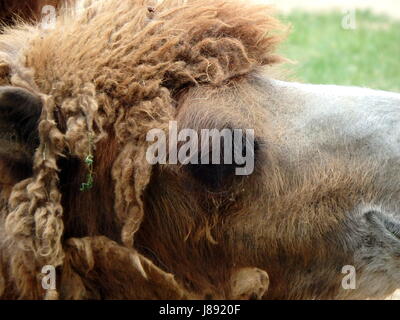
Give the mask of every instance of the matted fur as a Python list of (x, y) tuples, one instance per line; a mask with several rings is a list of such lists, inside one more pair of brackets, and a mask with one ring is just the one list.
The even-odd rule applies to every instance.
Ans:
[[(260, 68), (283, 60), (274, 53), (275, 46), (281, 41), (281, 25), (271, 17), (269, 7), (251, 5), (238, 1), (208, 0), (191, 1), (165, 0), (150, 10), (151, 1), (87, 1), (84, 11), (64, 10), (55, 29), (45, 32), (36, 27), (22, 26), (15, 30), (8, 30), (0, 39), (0, 57), (1, 83), (23, 87), (41, 96), (43, 101), (43, 112), (39, 123), (40, 143), (34, 158), (33, 176), (16, 184), (12, 189), (7, 207), (3, 207), (8, 250), (2, 261), (8, 260), (6, 282), (0, 280), (0, 286), (5, 288), (5, 297), (32, 298), (45, 297), (37, 277), (41, 266), (48, 264), (62, 268), (61, 297), (66, 298), (94, 298), (95, 293), (87, 293), (89, 280), (83, 278), (84, 270), (91, 270), (94, 255), (97, 263), (107, 262), (107, 251), (119, 256), (120, 265), (133, 259), (131, 277), (146, 277), (154, 283), (168, 283), (172, 293), (165, 293), (167, 298), (181, 298), (190, 296), (166, 273), (136, 252), (134, 239), (143, 219), (143, 193), (152, 176), (152, 167), (144, 160), (148, 145), (145, 140), (146, 133), (153, 128), (167, 128), (169, 120), (174, 119), (176, 102), (184, 91), (193, 86), (225, 87)], [(107, 219), (121, 234), (115, 240), (125, 246), (89, 238), (65, 243), (65, 222), (73, 237), (81, 233), (72, 229), (74, 217), (66, 216), (65, 204), (76, 209), (84, 202), (93, 203), (103, 194), (111, 198), (108, 216), (90, 216), (93, 212), (87, 207), (80, 213), (87, 216), (89, 228), (81, 236), (103, 235), (93, 220)], [(83, 194), (77, 189), (64, 191), (62, 200), (59, 182), (59, 161), (65, 156), (85, 160), (91, 147), (90, 140), (96, 146), (107, 144), (107, 151), (98, 147), (94, 152), (96, 187), (90, 194)], [(152, 288), (127, 293), (130, 298), (164, 297), (159, 293), (152, 292)], [(78, 172), (78, 179), (84, 179), (86, 168), (82, 165)], [(59, 293), (50, 291), (46, 298), (57, 298)], [(124, 283), (126, 275), (121, 275), (114, 283)], [(112, 266), (105, 264), (103, 269), (112, 271)], [(105, 275), (95, 274), (90, 276), (98, 279)]]

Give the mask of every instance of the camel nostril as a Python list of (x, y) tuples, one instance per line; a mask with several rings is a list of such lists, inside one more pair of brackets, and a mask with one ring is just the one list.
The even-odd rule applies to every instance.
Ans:
[(400, 224), (397, 223), (393, 221), (387, 220), (386, 221), (385, 219), (384, 224), (388, 231), (389, 231), (396, 237), (400, 240)]
[(365, 218), (369, 225), (373, 227), (374, 231), (378, 233), (381, 237), (387, 236), (391, 236), (391, 238), (395, 237), (396, 239), (400, 240), (400, 223), (394, 220), (392, 216), (381, 211), (375, 210), (370, 210), (364, 214)]

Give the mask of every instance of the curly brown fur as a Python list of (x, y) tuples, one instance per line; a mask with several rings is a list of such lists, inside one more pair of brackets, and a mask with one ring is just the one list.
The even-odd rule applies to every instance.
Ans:
[[(45, 294), (36, 277), (42, 265), (50, 264), (61, 268), (62, 282), (59, 292), (62, 298), (118, 298), (185, 297), (184, 292), (195, 291), (197, 295), (229, 296), (230, 268), (223, 266), (218, 271), (221, 282), (211, 286), (213, 273), (202, 280), (181, 275), (179, 286), (169, 273), (171, 266), (164, 270), (136, 253), (136, 248), (152, 255), (150, 249), (134, 241), (145, 217), (145, 191), (153, 176), (153, 168), (144, 160), (148, 144), (145, 140), (146, 134), (152, 128), (167, 128), (169, 120), (175, 119), (177, 103), (187, 90), (193, 87), (209, 86), (214, 88), (232, 85), (260, 68), (283, 61), (273, 52), (280, 39), (281, 25), (269, 15), (269, 7), (248, 5), (242, 2), (215, 0), (184, 1), (166, 0), (149, 10), (150, 1), (88, 1), (85, 11), (76, 13), (69, 9), (62, 13), (55, 29), (43, 32), (37, 27), (22, 26), (15, 30), (8, 30), (0, 39), (0, 68), (3, 72), (2, 83), (25, 88), (41, 97), (43, 109), (39, 124), (40, 145), (34, 156), (33, 176), (19, 182), (12, 188), (7, 207), (2, 209), (7, 237), (2, 246), (7, 267), (5, 298), (56, 298), (57, 292)], [(143, 284), (142, 294), (132, 288), (124, 293), (115, 291), (115, 283), (123, 283), (127, 274), (118, 274), (104, 285), (103, 289), (92, 289), (96, 280), (120, 266), (131, 267), (135, 280), (146, 274), (151, 280)], [(222, 253), (214, 250), (211, 230), (222, 218), (189, 218), (187, 226), (178, 232), (187, 237), (191, 231), (196, 239), (206, 239), (203, 249), (213, 255)], [(85, 179), (86, 169), (83, 163), (88, 154), (91, 138), (95, 149), (95, 187), (90, 193), (79, 192), (79, 183)], [(92, 238), (101, 235), (119, 242), (114, 244)], [(90, 237), (86, 239), (66, 241), (69, 237)], [(158, 289), (169, 285), (170, 294)], [(65, 176), (65, 170), (71, 170), (76, 176)], [(116, 266), (108, 264), (109, 254)], [(72, 159), (77, 159), (76, 167), (71, 166)], [(188, 230), (193, 223), (201, 223)], [(192, 284), (186, 283), (192, 278)]]

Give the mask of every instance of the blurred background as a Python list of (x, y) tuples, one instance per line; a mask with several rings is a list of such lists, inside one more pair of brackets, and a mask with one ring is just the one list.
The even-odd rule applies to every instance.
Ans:
[(276, 8), (280, 18), (291, 26), (291, 32), (286, 42), (281, 46), (280, 51), (284, 56), (296, 62), (290, 69), (294, 79), (303, 82), (323, 84), (332, 84), (353, 85), (400, 92), (400, 0), (253, 0), (256, 2), (273, 4)]

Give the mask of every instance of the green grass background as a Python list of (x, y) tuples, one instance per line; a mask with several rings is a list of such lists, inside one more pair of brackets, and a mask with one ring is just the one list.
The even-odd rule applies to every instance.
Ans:
[(400, 21), (391, 20), (387, 17), (374, 15), (367, 11), (356, 11), (356, 30), (347, 30), (342, 27), (342, 20), (345, 14), (339, 12), (318, 14), (301, 12), (294, 12), (280, 18), (291, 25), (291, 32), (287, 40), (281, 47), (280, 51), (284, 56), (297, 62), (294, 66), (289, 67), (297, 79), (303, 82), (323, 84), (330, 84), (353, 85), (400, 92)]

